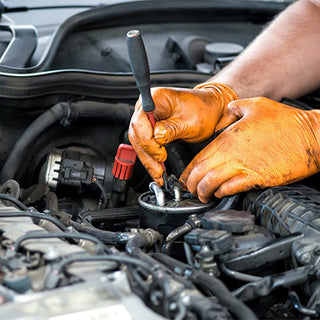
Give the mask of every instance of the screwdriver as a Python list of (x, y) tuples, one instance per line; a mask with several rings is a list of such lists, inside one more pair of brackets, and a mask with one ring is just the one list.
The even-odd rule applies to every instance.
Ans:
[[(127, 45), (131, 68), (138, 88), (140, 92), (142, 100), (142, 105), (143, 109), (147, 116), (153, 128), (154, 128), (155, 124), (154, 113), (155, 105), (151, 93), (150, 69), (146, 52), (142, 37), (140, 31), (136, 30), (132, 30), (127, 33)], [(164, 164), (162, 161), (161, 165), (163, 169), (163, 176), (165, 190), (168, 191), (166, 176), (166, 169)]]

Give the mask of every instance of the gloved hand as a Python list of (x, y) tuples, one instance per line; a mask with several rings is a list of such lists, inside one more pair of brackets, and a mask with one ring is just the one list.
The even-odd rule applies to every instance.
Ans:
[(166, 161), (167, 155), (164, 145), (177, 139), (181, 139), (187, 142), (200, 142), (205, 140), (211, 136), (215, 131), (224, 127), (223, 122), (223, 115), (229, 102), (237, 99), (237, 95), (228, 86), (221, 84), (204, 83), (192, 89), (166, 88), (158, 88), (152, 89), (152, 94), (155, 104), (154, 117), (156, 121), (156, 125), (153, 129), (145, 113), (142, 108), (141, 99), (137, 101), (134, 113), (132, 117), (129, 129), (129, 139), (142, 163), (146, 168), (153, 179), (161, 185), (163, 185), (163, 181), (162, 176), (163, 170), (160, 163)]
[(197, 195), (202, 202), (208, 202), (213, 194), (219, 198), (252, 189), (262, 188), (292, 183), (320, 171), (320, 149), (319, 145), (320, 133), (320, 110), (305, 111), (293, 108), (266, 98), (253, 98), (231, 102), (228, 107), (225, 118), (225, 123), (233, 123), (194, 158), (180, 177), (181, 182), (185, 184), (191, 193)]

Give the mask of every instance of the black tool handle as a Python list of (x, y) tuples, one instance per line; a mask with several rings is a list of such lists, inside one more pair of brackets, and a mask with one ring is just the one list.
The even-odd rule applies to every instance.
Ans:
[(151, 95), (150, 86), (150, 71), (147, 57), (145, 48), (142, 37), (140, 31), (136, 30), (132, 30), (127, 33), (127, 45), (132, 72), (135, 78), (137, 86), (141, 94), (143, 110), (146, 112), (152, 112), (155, 108), (154, 102)]

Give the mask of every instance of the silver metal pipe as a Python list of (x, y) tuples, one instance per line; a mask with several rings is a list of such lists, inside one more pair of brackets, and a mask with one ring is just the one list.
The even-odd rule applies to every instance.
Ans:
[(176, 185), (173, 188), (174, 196), (174, 200), (177, 202), (181, 201), (181, 192), (182, 190), (180, 186)]
[(157, 205), (163, 207), (165, 205), (166, 201), (165, 195), (162, 189), (159, 184), (155, 182), (151, 182), (149, 185), (149, 189), (155, 194)]

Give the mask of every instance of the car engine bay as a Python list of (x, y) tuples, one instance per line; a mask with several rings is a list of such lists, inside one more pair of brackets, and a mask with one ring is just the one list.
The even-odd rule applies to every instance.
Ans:
[[(192, 145), (178, 140), (166, 146), (168, 154), (166, 164), (168, 179), (167, 190), (152, 182), (128, 141), (128, 127), (139, 93), (132, 75), (126, 44), (126, 33), (137, 28), (143, 36), (150, 65), (152, 86), (192, 87), (218, 72), (241, 52), (274, 16), (288, 5), (284, 2), (234, 1), (166, 1), (111, 1), (93, 8), (84, 8), (50, 25), (51, 8), (26, 10), (26, 14), (36, 13), (29, 25), (19, 24), (18, 10), (6, 7), (0, 21), (0, 111), (0, 201), (0, 271), (0, 316), (4, 319), (173, 319), (319, 319), (320, 309), (320, 187), (318, 174), (296, 184), (246, 192), (204, 204), (183, 189), (177, 179), (191, 160), (209, 141)], [(282, 101), (298, 108), (310, 109), (319, 107), (319, 91), (295, 101), (287, 99)], [(37, 17), (47, 11), (49, 20), (41, 26), (36, 24)]]

